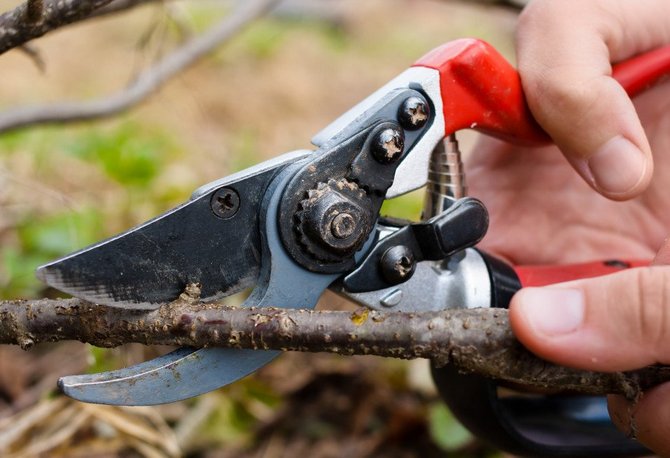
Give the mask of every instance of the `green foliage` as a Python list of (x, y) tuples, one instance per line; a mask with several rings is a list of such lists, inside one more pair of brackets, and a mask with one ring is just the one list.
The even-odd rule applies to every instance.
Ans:
[(289, 31), (288, 26), (279, 21), (271, 20), (263, 20), (258, 22), (239, 37), (240, 41), (247, 52), (259, 59), (271, 57), (282, 45)]
[(260, 59), (272, 57), (279, 50), (286, 46), (288, 40), (296, 39), (317, 40), (324, 45), (324, 50), (340, 51), (348, 47), (349, 39), (343, 29), (327, 22), (316, 19), (295, 17), (290, 19), (282, 18), (271, 18), (258, 21), (238, 37), (238, 45), (245, 54), (254, 56)]
[(68, 152), (82, 159), (99, 165), (109, 177), (123, 185), (132, 186), (147, 187), (157, 176), (165, 164), (166, 160), (175, 149), (171, 141), (159, 131), (149, 129), (130, 122), (126, 122), (108, 131), (97, 129), (88, 129), (79, 136), (67, 148)]
[(238, 445), (247, 443), (252, 439), (255, 427), (259, 420), (258, 416), (260, 412), (269, 412), (279, 406), (281, 399), (270, 387), (254, 378), (250, 377), (222, 389), (213, 394), (217, 404), (217, 408), (202, 428), (200, 436), (203, 441), (224, 445)]
[(91, 361), (87, 370), (88, 373), (96, 373), (113, 370), (119, 367), (119, 362), (115, 356), (119, 352), (114, 349), (96, 347), (91, 345), (87, 345), (87, 348), (89, 356), (89, 361)]
[(21, 222), (16, 231), (18, 242), (16, 246), (0, 246), (0, 256), (2, 260), (2, 268), (0, 278), (5, 278), (4, 283), (0, 289), (0, 297), (8, 299), (35, 296), (37, 291), (41, 286), (34, 274), (36, 267), (66, 253), (90, 244), (99, 239), (102, 232), (102, 216), (97, 209), (89, 208), (71, 212), (63, 212), (45, 216), (36, 216), (27, 218)]
[(258, 144), (259, 132), (254, 128), (251, 127), (239, 129), (232, 133), (231, 145), (231, 149), (234, 153), (231, 157), (226, 158), (229, 162), (229, 167), (232, 172), (240, 171), (255, 165), (261, 161), (260, 154), (260, 150)]
[(418, 221), (421, 216), (421, 212), (423, 204), (423, 190), (419, 190), (400, 196), (396, 198), (384, 201), (380, 213), (385, 216), (390, 216), (414, 221)]
[(446, 406), (440, 402), (431, 406), (428, 417), (431, 436), (436, 445), (447, 452), (455, 452), (463, 448), (473, 441), (473, 437), (455, 418)]
[[(66, 176), (67, 172), (60, 168), (54, 175), (53, 170), (62, 166), (64, 156), (73, 157), (103, 172), (110, 182), (120, 185), (113, 198), (107, 205), (94, 198), (77, 208), (64, 207), (60, 201), (53, 209), (47, 207), (39, 211), (33, 210), (20, 215), (12, 228), (12, 244), (5, 242), (0, 246), (0, 298), (37, 297), (42, 284), (35, 279), (34, 272), (39, 265), (91, 244), (111, 234), (105, 219), (117, 214), (115, 222), (130, 225), (140, 222), (128, 217), (133, 212), (143, 219), (156, 215), (160, 211), (184, 200), (190, 190), (178, 189), (170, 185), (155, 186), (170, 161), (178, 157), (179, 148), (164, 131), (129, 121), (124, 121), (105, 126), (86, 126), (66, 131), (52, 128), (45, 128), (11, 133), (0, 137), (0, 151), (7, 157), (31, 154), (35, 159), (36, 175)], [(82, 183), (82, 187), (89, 187), (92, 196), (99, 192), (101, 183), (92, 178), (90, 182)], [(13, 198), (18, 202), (29, 198), (27, 193), (18, 190)], [(77, 167), (76, 162), (69, 160), (68, 165)]]
[(57, 256), (82, 246), (90, 244), (96, 241), (102, 229), (102, 216), (98, 210), (93, 208), (86, 208), (71, 212), (58, 213), (42, 217), (35, 221), (31, 220), (24, 221), (18, 229), (19, 238), (23, 252), (40, 254), (48, 257)]

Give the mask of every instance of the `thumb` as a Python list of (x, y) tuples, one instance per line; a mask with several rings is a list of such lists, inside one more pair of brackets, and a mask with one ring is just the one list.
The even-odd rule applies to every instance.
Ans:
[(599, 371), (613, 371), (630, 370), (656, 363), (670, 363), (670, 266), (655, 266), (625, 270), (615, 274), (539, 288), (524, 288), (514, 296), (510, 305), (510, 320), (512, 328), (519, 340), (533, 352), (540, 356), (566, 366)]
[(649, 185), (653, 169), (650, 147), (633, 105), (623, 88), (611, 77), (611, 61), (619, 61), (638, 53), (670, 42), (670, 3), (666, 0), (641, 0), (634, 2), (623, 0), (538, 0), (531, 3), (521, 16), (517, 32), (518, 67), (530, 109), (539, 123), (549, 134), (576, 170), (596, 190), (610, 199), (623, 200), (637, 196)]

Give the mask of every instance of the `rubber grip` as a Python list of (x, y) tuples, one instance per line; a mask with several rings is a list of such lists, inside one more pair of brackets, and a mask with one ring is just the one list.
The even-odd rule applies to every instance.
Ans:
[(520, 281), (522, 287), (535, 286), (542, 286), (569, 281), (606, 275), (630, 268), (648, 266), (650, 261), (635, 260), (631, 261), (614, 260), (601, 261), (567, 265), (544, 265), (516, 266), (513, 268)]
[[(440, 86), (445, 122), (445, 136), (461, 129), (472, 128), (513, 143), (525, 145), (539, 145), (549, 143), (550, 138), (534, 119), (527, 105), (519, 75), (514, 67), (490, 45), (480, 40), (472, 39), (460, 39), (445, 44), (431, 51), (413, 65), (437, 69), (440, 74)], [(670, 73), (670, 45), (632, 58), (613, 67), (613, 77), (619, 81), (631, 97), (660, 81)]]

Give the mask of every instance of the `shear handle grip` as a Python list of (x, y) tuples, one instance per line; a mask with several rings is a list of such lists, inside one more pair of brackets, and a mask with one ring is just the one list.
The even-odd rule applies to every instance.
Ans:
[[(552, 140), (535, 121), (526, 103), (519, 75), (509, 62), (490, 45), (480, 40), (472, 39), (460, 39), (440, 46), (419, 59), (414, 65), (438, 70), (440, 74), (440, 84), (445, 122), (445, 136), (461, 129), (472, 128), (513, 143), (525, 145), (539, 145), (548, 143)], [(614, 66), (612, 75), (632, 97), (658, 82), (670, 73), (670, 45), (632, 58)]]
[[(518, 456), (537, 457), (599, 457), (616, 458), (645, 456), (651, 453), (637, 442), (628, 438), (616, 429), (607, 416), (604, 397), (565, 395), (539, 397), (535, 396), (515, 395), (508, 391), (508, 396), (500, 396), (496, 381), (471, 374), (462, 374), (448, 366), (433, 369), (433, 377), (442, 396), (456, 417), (477, 436), (498, 448)], [(607, 274), (631, 267), (648, 265), (648, 262), (615, 260), (560, 266), (512, 266), (499, 259), (480, 251), (489, 272), (492, 288), (492, 306), (506, 308), (515, 292), (522, 286), (537, 286)]]
[(636, 260), (629, 261), (614, 259), (610, 260), (583, 263), (568, 265), (541, 265), (515, 266), (514, 270), (522, 287), (533, 286), (542, 286), (575, 280), (600, 276), (610, 274), (622, 270), (635, 267), (643, 267), (649, 265), (649, 261)]

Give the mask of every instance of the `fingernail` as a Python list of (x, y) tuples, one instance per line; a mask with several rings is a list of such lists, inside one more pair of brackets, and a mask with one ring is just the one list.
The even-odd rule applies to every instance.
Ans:
[(557, 288), (525, 288), (521, 291), (519, 304), (522, 308), (522, 312), (536, 333), (548, 336), (558, 336), (568, 334), (578, 329), (582, 323), (584, 315), (584, 296), (581, 290)]
[(622, 136), (617, 136), (605, 142), (588, 160), (588, 166), (597, 188), (603, 191), (615, 194), (621, 194), (626, 193), (635, 187), (642, 180), (646, 166), (646, 158), (639, 148)]

